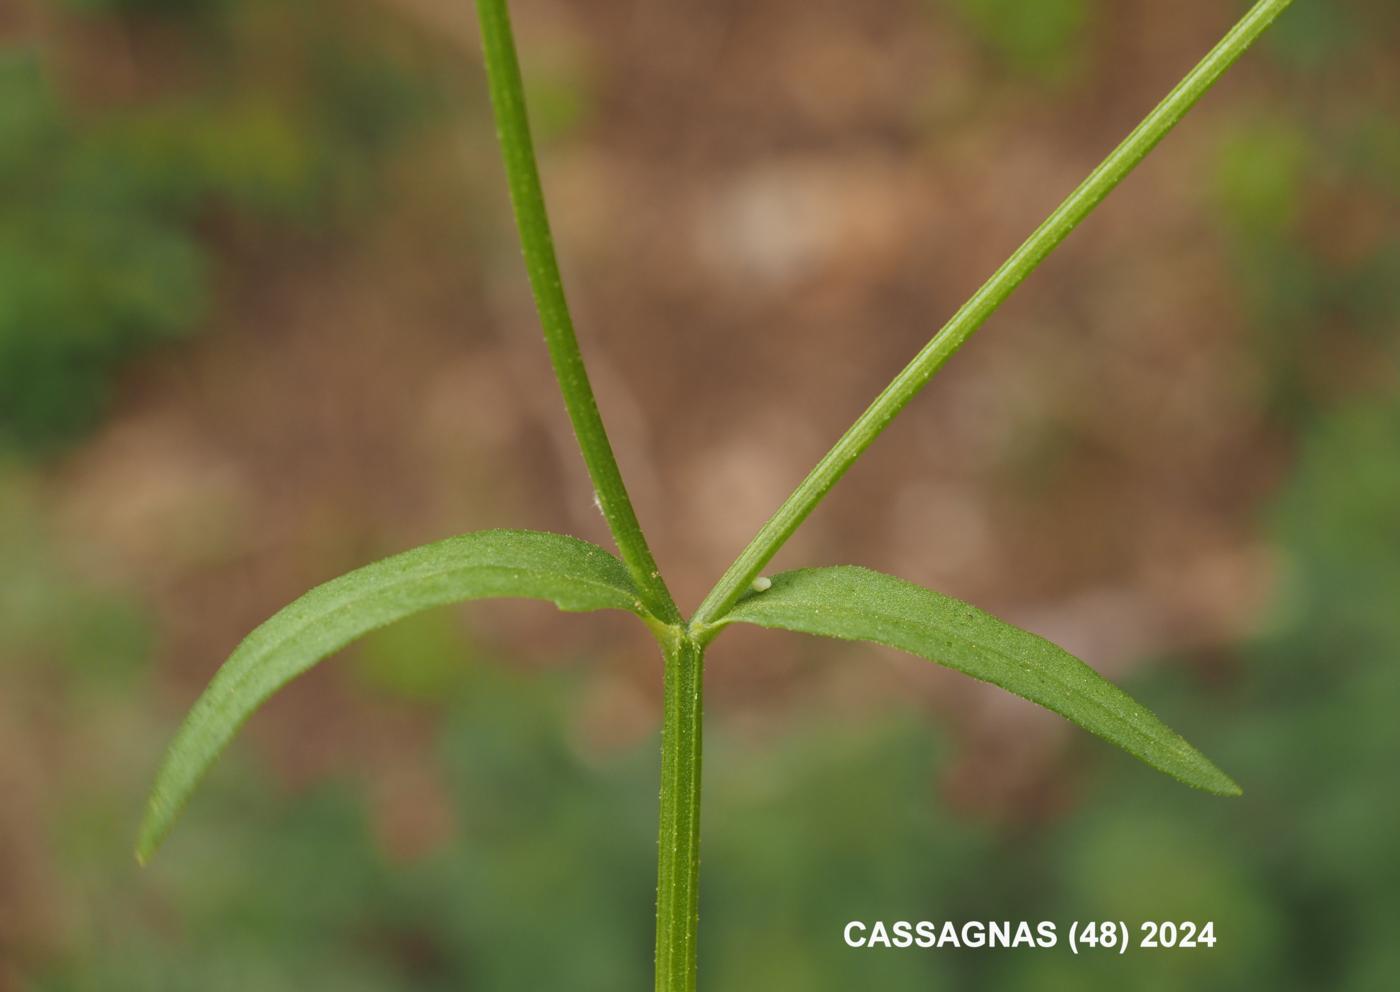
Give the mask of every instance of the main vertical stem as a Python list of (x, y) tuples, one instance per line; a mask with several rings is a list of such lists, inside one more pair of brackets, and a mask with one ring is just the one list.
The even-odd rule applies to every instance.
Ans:
[(696, 947), (698, 920), (699, 831), (702, 739), (703, 647), (685, 635), (666, 651), (659, 834), (655, 982), (656, 992), (694, 992), (696, 985)]

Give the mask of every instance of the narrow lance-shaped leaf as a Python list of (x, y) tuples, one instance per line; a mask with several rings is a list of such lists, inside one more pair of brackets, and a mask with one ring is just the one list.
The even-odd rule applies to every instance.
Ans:
[(1219, 795), (1240, 795), (1240, 787), (1158, 718), (1079, 659), (1045, 639), (1008, 624), (972, 606), (889, 575), (854, 566), (839, 566), (786, 572), (773, 577), (770, 588), (741, 600), (719, 623), (735, 621), (842, 639), (868, 641), (900, 649), (998, 686), (1049, 709), (1186, 784)]
[(482, 598), (530, 598), (546, 600), (569, 612), (619, 608), (649, 618), (623, 565), (603, 549), (575, 538), (542, 532), (498, 530), (467, 534), (407, 551), (351, 572), (311, 590), (258, 627), (233, 652), (194, 705), (169, 750), (150, 797), (138, 841), (137, 858), (144, 862), (160, 843), (199, 780), (246, 719), (277, 690), (327, 656), (370, 631), (430, 607)]

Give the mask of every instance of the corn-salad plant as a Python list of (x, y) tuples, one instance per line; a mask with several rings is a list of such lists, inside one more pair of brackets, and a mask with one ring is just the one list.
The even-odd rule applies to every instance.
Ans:
[(740, 623), (894, 647), (1006, 689), (1062, 716), (1188, 785), (1222, 796), (1239, 795), (1236, 783), (1153, 714), (1062, 648), (958, 600), (876, 571), (850, 566), (816, 567), (764, 576), (766, 565), (840, 478), (966, 340), (1174, 126), (1291, 2), (1260, 0), (1030, 236), (874, 400), (758, 532), (688, 618), (678, 608), (644, 537), (604, 428), (576, 338), (553, 245), (526, 112), (522, 83), (506, 0), (477, 0), (490, 93), (527, 269), (555, 376), (618, 555), (570, 536), (522, 530), (492, 530), (454, 537), (378, 561), (315, 588), (256, 628), (233, 652), (190, 711), (159, 772), (139, 834), (137, 857), (143, 862), (153, 854), (202, 776), (248, 717), (277, 690), (327, 656), (375, 628), (437, 605), (497, 597), (541, 599), (567, 611), (618, 610), (634, 613), (652, 632), (663, 656), (664, 693), (656, 912), (655, 987), (659, 992), (691, 992), (696, 984), (703, 674), (706, 649), (729, 625)]

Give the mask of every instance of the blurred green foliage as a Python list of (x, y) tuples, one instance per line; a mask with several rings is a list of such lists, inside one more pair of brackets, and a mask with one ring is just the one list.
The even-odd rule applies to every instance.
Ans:
[(7, 222), (0, 229), (0, 443), (34, 445), (72, 434), (90, 424), (102, 401), (110, 364), (128, 352), (187, 330), (202, 315), (205, 289), (204, 254), (191, 235), (162, 215), (138, 175), (118, 162), (105, 146), (77, 132), (63, 116), (34, 56), (0, 57), (0, 204)]
[(1400, 160), (1400, 120), (1388, 108), (1393, 96), (1384, 80), (1385, 40), (1400, 37), (1400, 8), (1387, 0), (1358, 0), (1353, 4), (1298, 4), (1289, 10), (1265, 45), (1275, 58), (1275, 91), (1288, 95), (1286, 117), (1245, 104), (1226, 128), (1215, 152), (1213, 204), (1254, 334), (1268, 412), (1283, 425), (1296, 428), (1335, 404), (1348, 401), (1355, 389), (1384, 385), (1369, 374), (1400, 362)]
[(1058, 82), (1067, 78), (1083, 65), (1086, 46), (1085, 32), (1093, 13), (1091, 0), (951, 0), (952, 7), (977, 41), (1012, 72), (1044, 82)]
[[(1205, 694), (1180, 664), (1125, 685), (1220, 760), (1247, 792), (1229, 803), (1185, 791), (1086, 738), (1087, 768), (1068, 811), (1033, 825), (954, 816), (936, 795), (946, 750), (928, 715), (895, 707), (875, 722), (824, 708), (757, 736), (716, 721), (709, 733), (701, 974), (712, 989), (1239, 990), (1390, 989), (1400, 973), (1400, 868), (1393, 758), (1400, 750), (1400, 609), (1400, 401), (1351, 397), (1312, 378), (1320, 346), (1360, 341), (1363, 355), (1396, 355), (1400, 250), (1393, 224), (1350, 253), (1332, 250), (1330, 211), (1352, 194), (1393, 204), (1400, 170), (1400, 125), (1371, 91), (1345, 91), (1348, 113), (1335, 120), (1306, 95), (1361, 54), (1376, 22), (1400, 10), (1388, 0), (1294, 5), (1270, 41), (1284, 84), (1301, 94), (1286, 118), (1244, 114), (1224, 128), (1210, 184), (1256, 335), (1275, 413), (1305, 434), (1296, 473), (1266, 523), (1287, 567), (1266, 634), (1237, 651), (1229, 683)], [(412, 859), (388, 854), (362, 783), (342, 780), (290, 795), (240, 746), (221, 764), (152, 868), (140, 873), (129, 856), (140, 801), (170, 728), (151, 721), (150, 629), (136, 602), (74, 574), (45, 530), (41, 490), (9, 469), (0, 478), (0, 694), (11, 700), (32, 675), (58, 686), (26, 740), (66, 741), (41, 755), (53, 789), (41, 810), (49, 897), (59, 903), (52, 939), (14, 964), (28, 992), (334, 989), (415, 990), (645, 988), (651, 971), (657, 754), (654, 741), (610, 750), (579, 746), (579, 697), (593, 672), (517, 675), (493, 665), (450, 610), (383, 632), (352, 655), (351, 670), (366, 693), (389, 691), (436, 726), (435, 767), (454, 822), (443, 843)], [(39, 450), (91, 424), (114, 366), (133, 351), (190, 331), (206, 312), (215, 253), (199, 225), (223, 211), (249, 222), (324, 228), (375, 183), (385, 157), (426, 107), (402, 61), (325, 3), (208, 3), (198, 27), (222, 38), (199, 86), (134, 106), (86, 112), (60, 95), (46, 52), (9, 52), (0, 66), (0, 445)], [(841, 926), (851, 919), (1080, 919), (1213, 919), (1219, 942), (1212, 950), (1072, 957), (1065, 948), (1033, 952), (853, 951), (841, 943)], [(968, 28), (1018, 72), (1055, 79), (1087, 3), (1056, 0), (1022, 24), (1003, 0), (955, 0)], [(68, 0), (105, 16), (188, 17), (189, 5), (157, 0)], [(260, 48), (295, 51), (291, 72), (269, 72)], [(567, 91), (556, 88), (559, 128), (577, 119)]]
[[(1376, 457), (1400, 449), (1400, 404), (1358, 406), (1326, 419), (1308, 438), (1298, 475), (1272, 518), (1292, 568), (1271, 633), (1244, 650), (1236, 689), (1212, 705), (1175, 668), (1132, 687), (1209, 745), (1246, 786), (1246, 798), (1228, 804), (1178, 788), (1092, 741), (1094, 774), (1072, 813), (1030, 829), (954, 816), (935, 799), (942, 749), (926, 715), (896, 706), (876, 724), (816, 712), (768, 738), (712, 733), (708, 764), (703, 972), (716, 988), (1048, 989), (1378, 989), (1395, 969), (1393, 933), (1400, 923), (1393, 827), (1400, 817), (1391, 761), (1400, 743), (1389, 709), (1400, 690), (1400, 516), (1400, 459)], [(348, 989), (599, 989), (644, 987), (650, 971), (655, 745), (593, 752), (570, 729), (587, 672), (523, 675), (480, 662), (462, 667), (463, 644), (436, 631), (411, 652), (451, 655), (457, 672), (442, 702), (437, 765), (455, 817), (452, 838), (425, 856), (397, 862), (375, 840), (366, 806), (347, 782), (280, 799), (236, 758), (221, 767), (180, 831), (144, 877), (121, 856), (139, 788), (70, 796), (61, 848), (67, 884), (84, 889), (91, 929), (34, 974), (31, 990), (293, 989), (331, 984)], [(1071, 956), (1067, 948), (1014, 952), (849, 950), (840, 934), (848, 919), (1007, 919), (1090, 920), (1213, 920), (1219, 943), (1209, 950)]]
[[(219, 252), (208, 221), (219, 218), (224, 229), (253, 224), (322, 228), (369, 204), (387, 157), (430, 109), (422, 82), (366, 18), (346, 17), (331, 2), (203, 4), (197, 29), (188, 5), (127, 1), (73, 4), (118, 18), (138, 9), (157, 28), (199, 30), (206, 56), (194, 78), (94, 111), (63, 95), (64, 81), (55, 68), (62, 41), (35, 48), (0, 48), (0, 303), (0, 450), (40, 453), (82, 434), (102, 411), (113, 371), (131, 354), (198, 329), (211, 307), (209, 275)], [(273, 65), (265, 52), (292, 52)]]
[(451, 613), (444, 611), (428, 611), (368, 634), (359, 641), (354, 656), (355, 676), (365, 687), (403, 699), (425, 701), (450, 697), (459, 687), (464, 676), (460, 660), (464, 652), (460, 629)]
[[(1368, 5), (1364, 0), (1360, 3), (1295, 3), (1286, 16), (1279, 19), (1265, 43), (1288, 65), (1302, 71), (1317, 70), (1354, 50), (1363, 37), (1362, 10)], [(1379, 9), (1380, 4), (1370, 3), (1371, 8)]]
[(80, 579), (56, 553), (57, 542), (47, 527), (40, 488), (20, 471), (0, 461), (0, 571), (0, 668), (22, 665), (46, 668), (71, 681), (74, 689), (131, 691), (151, 652), (150, 631), (135, 598)]
[(1304, 185), (1308, 172), (1309, 145), (1306, 136), (1293, 120), (1251, 120), (1227, 134), (1217, 152), (1217, 197), (1225, 222), (1247, 236), (1275, 239), (1287, 234), (1296, 222), (1304, 203)]
[(546, 63), (525, 71), (526, 104), (530, 107), (532, 131), (541, 143), (560, 140), (584, 125), (595, 102), (591, 79), (579, 66), (562, 62)]

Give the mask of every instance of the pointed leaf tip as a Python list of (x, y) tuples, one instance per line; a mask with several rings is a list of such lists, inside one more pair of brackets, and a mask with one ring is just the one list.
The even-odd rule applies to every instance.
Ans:
[(147, 864), (205, 772), (244, 722), (266, 700), (289, 681), (365, 633), (430, 607), (483, 598), (530, 598), (551, 601), (565, 611), (620, 609), (649, 618), (622, 563), (602, 548), (571, 537), (535, 531), (501, 530), (477, 532), (423, 546), (358, 569), (311, 590), (258, 627), (236, 648), (195, 703), (171, 745), (150, 796), (134, 853), (139, 864)]
[(867, 641), (903, 650), (998, 686), (1053, 711), (1187, 785), (1221, 796), (1242, 796), (1240, 786), (1158, 718), (1079, 659), (1045, 639), (1004, 622), (970, 605), (888, 575), (852, 565), (792, 571), (773, 576), (770, 589), (744, 597), (720, 623), (740, 622), (841, 639)]

